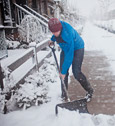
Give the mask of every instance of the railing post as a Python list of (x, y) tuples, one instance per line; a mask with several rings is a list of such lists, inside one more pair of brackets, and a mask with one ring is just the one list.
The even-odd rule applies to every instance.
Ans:
[(36, 70), (38, 70), (38, 63), (37, 52), (36, 43), (34, 42), (32, 42), (29, 46), (33, 48), (34, 50), (34, 54), (33, 61), (35, 62), (36, 66)]
[(4, 26), (0, 25), (0, 59), (5, 58), (3, 57), (8, 57), (8, 54), (7, 47), (5, 39), (5, 33)]
[(1, 62), (0, 64), (0, 87), (3, 91), (4, 88), (3, 79), (3, 74), (1, 66)]
[(47, 26), (46, 28), (46, 32), (47, 34), (49, 30)]
[(18, 25), (20, 25), (20, 13), (18, 8), (17, 7), (18, 19)]
[(22, 22), (22, 10), (20, 10), (20, 19)]

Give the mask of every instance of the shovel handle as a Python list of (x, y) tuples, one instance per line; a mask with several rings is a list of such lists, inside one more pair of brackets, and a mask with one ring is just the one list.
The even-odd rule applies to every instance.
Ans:
[(51, 49), (54, 56), (55, 61), (57, 66), (58, 71), (60, 74), (60, 70), (57, 59), (55, 52), (55, 45), (51, 46), (53, 45), (49, 45), (49, 46)]
[[(54, 56), (55, 61), (57, 66), (58, 71), (60, 74), (60, 70), (57, 59), (55, 52), (55, 45), (51, 46), (50, 44), (49, 46), (51, 49)], [(68, 99), (68, 92), (65, 85), (64, 81), (60, 75), (59, 74), (60, 79), (66, 94), (66, 99)]]

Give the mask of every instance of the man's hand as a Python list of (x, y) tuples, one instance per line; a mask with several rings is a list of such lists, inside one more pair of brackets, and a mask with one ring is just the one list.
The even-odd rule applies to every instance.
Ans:
[(60, 76), (64, 81), (65, 78), (65, 74), (61, 74), (60, 72)]
[(54, 44), (54, 42), (50, 40), (51, 41), (48, 41), (49, 46), (55, 45)]

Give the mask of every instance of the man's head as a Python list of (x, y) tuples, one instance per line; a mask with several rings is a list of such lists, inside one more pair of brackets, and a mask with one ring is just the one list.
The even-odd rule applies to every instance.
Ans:
[(53, 33), (56, 37), (59, 36), (60, 32), (61, 32), (62, 26), (61, 21), (60, 23), (59, 19), (55, 18), (51, 18), (48, 23), (49, 30)]

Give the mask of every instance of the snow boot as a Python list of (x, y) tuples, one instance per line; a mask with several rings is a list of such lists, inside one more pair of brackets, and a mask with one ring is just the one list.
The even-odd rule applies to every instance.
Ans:
[(91, 100), (93, 93), (93, 88), (92, 88), (90, 83), (89, 82), (86, 78), (87, 77), (83, 77), (85, 78), (80, 80), (79, 78), (79, 81), (81, 85), (85, 90), (87, 92), (85, 97), (87, 101), (87, 102), (91, 101)]
[(90, 102), (94, 91), (92, 90), (94, 89), (89, 89), (91, 90), (87, 92), (85, 97), (88, 103), (89, 102)]

